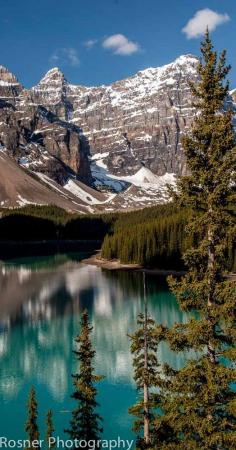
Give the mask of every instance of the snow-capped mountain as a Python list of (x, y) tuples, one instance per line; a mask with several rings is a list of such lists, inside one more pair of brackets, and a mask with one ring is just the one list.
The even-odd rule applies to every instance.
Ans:
[[(69, 192), (86, 206), (88, 211), (123, 209), (139, 207), (162, 202), (167, 200), (166, 183), (175, 184), (175, 176), (186, 173), (186, 167), (181, 146), (181, 135), (188, 131), (195, 113), (190, 92), (189, 81), (197, 82), (197, 58), (191, 55), (183, 55), (170, 64), (159, 68), (150, 68), (139, 72), (133, 76), (107, 86), (89, 87), (69, 84), (58, 68), (51, 69), (35, 87), (26, 90), (6, 68), (0, 66), (0, 151), (11, 157), (30, 175), (37, 176), (37, 181), (62, 196)], [(7, 195), (3, 200), (0, 188), (0, 204), (7, 207)], [(236, 97), (234, 90), (231, 97)]]

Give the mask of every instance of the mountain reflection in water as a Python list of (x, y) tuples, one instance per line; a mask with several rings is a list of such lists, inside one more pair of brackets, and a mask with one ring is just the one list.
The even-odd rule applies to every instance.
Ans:
[[(75, 362), (72, 353), (73, 339), (79, 331), (79, 321), (81, 312), (87, 307), (94, 328), (93, 341), (96, 348), (96, 372), (102, 374), (107, 378), (101, 385), (101, 402), (108, 401), (115, 386), (117, 395), (116, 404), (119, 410), (111, 414), (106, 406), (106, 414), (113, 415), (114, 423), (118, 422), (125, 430), (129, 421), (126, 405), (119, 405), (123, 394), (128, 407), (132, 403), (135, 395), (132, 373), (132, 362), (127, 334), (135, 330), (137, 314), (143, 310), (143, 295), (142, 276), (141, 272), (117, 271), (106, 271), (94, 266), (81, 263), (76, 255), (58, 255), (53, 257), (28, 259), (5, 263), (0, 265), (0, 390), (0, 407), (4, 404), (6, 414), (10, 413), (11, 402), (19, 402), (24, 392), (31, 384), (35, 385), (43, 404), (52, 403), (47, 405), (47, 409), (55, 405), (55, 409), (68, 409), (68, 401), (71, 391), (71, 374), (75, 369)], [(167, 325), (186, 320), (186, 315), (180, 311), (163, 278), (153, 276), (147, 276), (148, 299), (149, 311), (158, 322)], [(182, 365), (184, 360), (184, 354), (174, 355), (163, 342), (159, 350), (159, 362), (169, 362), (175, 367)]]

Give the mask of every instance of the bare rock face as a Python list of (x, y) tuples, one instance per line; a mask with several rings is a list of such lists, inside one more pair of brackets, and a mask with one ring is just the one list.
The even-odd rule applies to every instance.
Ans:
[(14, 102), (15, 99), (23, 89), (22, 85), (18, 82), (17, 78), (3, 66), (0, 66), (0, 99), (2, 100)]
[(156, 174), (161, 175), (168, 173), (184, 174), (185, 166), (181, 145), (181, 134), (185, 133), (189, 127), (195, 113), (190, 92), (189, 81), (195, 82), (197, 78), (197, 70), (198, 59), (190, 54), (179, 58), (173, 63), (160, 68), (151, 68), (140, 72), (132, 77), (109, 86), (102, 86), (98, 88), (84, 88), (73, 86), (68, 87), (68, 95), (74, 106), (72, 122), (79, 124), (88, 140), (92, 154), (109, 152), (106, 162), (111, 173), (122, 175), (134, 174), (143, 164)]
[(186, 169), (181, 146), (181, 134), (187, 131), (194, 115), (189, 85), (189, 81), (197, 81), (197, 70), (198, 59), (190, 54), (179, 58), (173, 63), (160, 68), (151, 68), (140, 72), (134, 76), (107, 86), (89, 88), (81, 86), (70, 85), (65, 79), (63, 74), (56, 68), (49, 71), (36, 87), (31, 89), (28, 94), (33, 102), (44, 106), (52, 111), (62, 119), (75, 124), (81, 128), (91, 155), (108, 153), (105, 162), (110, 173), (123, 176), (135, 173), (144, 165), (158, 175), (169, 173), (184, 174)]
[[(57, 68), (51, 69), (36, 86), (28, 90), (24, 89), (13, 74), (0, 65), (0, 146), (24, 168), (50, 178), (63, 186), (72, 178), (79, 180), (100, 190), (106, 191), (119, 192), (118, 196), (109, 201), (109, 205), (116, 204), (128, 208), (153, 204), (167, 200), (164, 188), (166, 180), (175, 183), (175, 175), (182, 175), (186, 173), (186, 165), (181, 144), (181, 136), (188, 132), (196, 112), (193, 106), (189, 82), (197, 82), (198, 78), (197, 71), (198, 59), (191, 55), (183, 55), (170, 64), (159, 68), (150, 68), (139, 72), (133, 76), (107, 86), (89, 87), (69, 84), (61, 71)], [(226, 107), (236, 107), (236, 91), (231, 91)], [(110, 210), (108, 205), (105, 209)]]
[(73, 110), (73, 106), (70, 102), (67, 95), (68, 83), (65, 78), (63, 73), (57, 68), (53, 68), (46, 74), (36, 87), (34, 87), (28, 92), (33, 102), (38, 105), (42, 105), (50, 111), (54, 112), (61, 120), (70, 121), (71, 117), (71, 113)]
[[(52, 71), (51, 75), (41, 81), (42, 91), (27, 91), (19, 84), (14, 76), (2, 66), (0, 72), (0, 145), (22, 165), (34, 171), (46, 174), (61, 184), (65, 183), (70, 174), (88, 183), (91, 181), (90, 167), (86, 148), (82, 147), (81, 131), (79, 127), (68, 121), (67, 113), (69, 106), (64, 96), (63, 83), (65, 83), (64, 76), (57, 70)], [(44, 93), (45, 85), (53, 93), (52, 97)]]

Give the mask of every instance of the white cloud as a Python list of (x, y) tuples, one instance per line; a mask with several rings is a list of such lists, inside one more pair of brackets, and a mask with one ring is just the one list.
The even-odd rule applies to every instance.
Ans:
[(98, 41), (97, 39), (90, 39), (86, 41), (85, 40), (84, 44), (87, 49), (90, 49), (95, 46)]
[(130, 55), (139, 51), (140, 49), (139, 45), (136, 43), (130, 40), (125, 36), (122, 34), (114, 34), (104, 39), (103, 44), (103, 48), (112, 50), (114, 54), (121, 55)]
[(231, 19), (226, 13), (222, 14), (216, 12), (208, 8), (206, 8), (196, 12), (194, 16), (190, 19), (186, 25), (182, 30), (186, 35), (188, 39), (197, 38), (201, 36), (205, 33), (207, 26), (210, 31), (214, 31), (217, 26), (227, 22)]
[(50, 58), (50, 63), (55, 64), (55, 63), (59, 63), (63, 65), (69, 65), (73, 67), (75, 67), (79, 66), (80, 62), (76, 49), (72, 48), (61, 48), (56, 50)]

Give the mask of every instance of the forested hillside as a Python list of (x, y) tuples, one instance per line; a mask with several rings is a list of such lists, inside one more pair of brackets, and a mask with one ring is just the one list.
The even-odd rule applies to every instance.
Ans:
[(114, 226), (114, 233), (106, 236), (103, 243), (102, 250), (102, 257), (106, 259), (119, 259), (124, 263), (136, 263), (151, 266), (160, 266), (163, 268), (169, 267), (176, 268), (180, 267), (181, 253), (191, 244), (192, 238), (187, 237), (184, 231), (187, 211), (177, 212), (174, 208), (168, 207), (160, 207), (125, 215), (119, 218)]
[[(102, 247), (102, 257), (106, 259), (118, 259), (123, 263), (137, 263), (145, 266), (178, 269), (184, 269), (182, 258), (183, 253), (195, 243), (201, 237), (186, 232), (186, 227), (190, 214), (186, 208), (178, 209), (171, 204), (157, 207), (120, 215), (114, 224), (114, 231), (106, 235)], [(236, 269), (235, 237), (229, 238), (228, 255), (229, 267), (234, 270)]]
[(102, 241), (107, 232), (111, 230), (112, 224), (116, 220), (116, 215), (85, 215), (71, 214), (62, 209), (52, 205), (46, 206), (36, 206), (30, 205), (22, 208), (7, 210), (2, 210), (2, 217), (0, 220), (0, 241), (25, 241), (48, 240), (98, 240)]
[[(20, 209), (2, 210), (0, 222), (0, 241), (5, 243), (9, 241), (21, 242), (38, 241), (98, 241), (102, 247), (102, 257), (109, 260), (118, 259), (123, 263), (137, 263), (145, 266), (176, 269), (180, 270), (184, 268), (181, 255), (193, 244), (197, 237), (186, 233), (185, 227), (190, 213), (186, 208), (178, 209), (172, 204), (167, 204), (126, 213), (94, 215), (84, 215), (70, 214), (62, 209), (55, 206), (34, 206), (30, 205)], [(233, 235), (229, 243), (229, 267), (236, 271), (236, 262), (235, 239)], [(1, 256), (1, 243), (0, 245), (0, 258)]]

